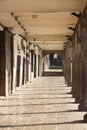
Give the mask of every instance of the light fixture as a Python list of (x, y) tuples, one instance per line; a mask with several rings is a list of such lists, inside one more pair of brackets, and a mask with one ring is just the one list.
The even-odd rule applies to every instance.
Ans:
[(55, 53), (53, 56), (54, 59), (57, 59), (58, 55)]
[(32, 18), (36, 19), (38, 17), (36, 16), (38, 15), (34, 14), (33, 13)]

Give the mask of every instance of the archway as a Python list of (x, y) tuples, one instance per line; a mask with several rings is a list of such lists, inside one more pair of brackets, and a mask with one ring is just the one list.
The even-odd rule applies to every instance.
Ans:
[(49, 55), (50, 59), (50, 67), (48, 68), (53, 69), (62, 69), (63, 68), (62, 65), (62, 59), (61, 55), (60, 55), (56, 53), (53, 53)]
[(63, 59), (62, 55), (60, 55), (57, 53), (52, 53), (45, 55), (43, 58), (43, 76), (63, 76)]

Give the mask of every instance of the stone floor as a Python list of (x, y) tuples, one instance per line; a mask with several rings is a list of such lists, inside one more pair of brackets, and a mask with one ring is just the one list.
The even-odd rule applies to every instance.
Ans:
[(0, 99), (0, 130), (87, 130), (87, 124), (82, 122), (85, 112), (79, 112), (77, 111), (78, 107), (78, 104), (75, 104), (71, 94), (69, 94), (71, 90), (71, 87), (69, 87), (65, 86), (63, 77), (41, 77), (43, 78), (39, 78), (33, 82), (28, 84), (20, 89), (16, 91), (16, 93), (12, 96), (5, 98), (4, 97)]

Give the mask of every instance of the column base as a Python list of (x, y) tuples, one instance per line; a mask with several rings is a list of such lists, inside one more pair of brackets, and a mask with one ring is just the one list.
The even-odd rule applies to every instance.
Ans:
[(87, 114), (85, 114), (84, 117), (84, 122), (87, 123)]
[(67, 84), (68, 87), (71, 87), (72, 85), (71, 81), (70, 83), (69, 81)]
[(66, 84), (69, 82), (65, 81), (65, 85)]
[(87, 104), (81, 104), (78, 106), (78, 110), (81, 111), (86, 111), (87, 109)]
[(80, 99), (79, 98), (75, 98), (75, 103), (80, 103)]
[(73, 98), (77, 99), (77, 95), (75, 91), (72, 91), (72, 94)]
[(72, 91), (72, 97), (75, 98), (75, 95)]
[(67, 94), (72, 94), (72, 91), (71, 91)]

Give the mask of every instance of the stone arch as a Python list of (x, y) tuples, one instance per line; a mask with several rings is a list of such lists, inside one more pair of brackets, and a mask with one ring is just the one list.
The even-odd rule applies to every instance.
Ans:
[[(57, 50), (51, 51), (51, 50), (45, 51), (43, 52), (43, 62), (45, 60), (45, 63), (46, 63), (46, 59), (45, 58), (47, 58), (48, 60), (47, 55), (49, 57), (49, 68), (53, 68), (54, 65), (54, 68), (59, 67), (62, 68), (63, 60), (64, 59), (64, 55), (65, 53), (64, 50), (57, 51)], [(55, 59), (53, 57), (54, 54), (57, 54), (57, 59)], [(60, 59), (62, 60), (60, 61)], [(58, 57), (60, 57), (58, 58)], [(48, 61), (47, 62), (48, 63)], [(51, 55), (52, 54), (52, 55)], [(59, 59), (59, 60), (58, 59)]]
[(65, 51), (63, 50), (49, 50), (47, 51), (43, 51), (43, 58), (47, 55), (54, 53), (59, 54), (62, 58), (63, 59), (65, 55)]

